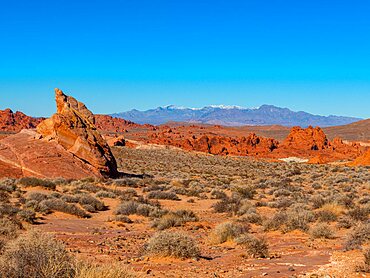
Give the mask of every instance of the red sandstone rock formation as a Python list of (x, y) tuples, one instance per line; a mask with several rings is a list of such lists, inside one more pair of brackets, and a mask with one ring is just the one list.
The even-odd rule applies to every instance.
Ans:
[(27, 129), (34, 128), (44, 119), (42, 118), (35, 118), (28, 116), (23, 113), (18, 111), (14, 114), (12, 110), (9, 109), (5, 109), (7, 110), (0, 110), (0, 130), (3, 131), (9, 131), (18, 132), (23, 129)]
[(314, 128), (311, 126), (305, 129), (298, 127), (293, 127), (290, 133), (287, 137), (282, 143), (282, 147), (293, 148), (302, 150), (306, 151), (315, 150), (321, 150), (325, 149), (329, 146), (329, 142), (325, 134), (322, 129), (318, 127)]
[(110, 116), (106, 115), (95, 115), (95, 126), (100, 130), (106, 132), (113, 132), (120, 133), (127, 132), (127, 128), (138, 127), (140, 127), (140, 125), (133, 122), (129, 121), (119, 118), (114, 118)]
[(351, 163), (348, 165), (353, 166), (370, 166), (370, 149), (362, 155), (357, 158)]
[(93, 177), (97, 176), (95, 169), (76, 157), (71, 153), (67, 151), (55, 141), (48, 141), (36, 139), (41, 135), (32, 130), (22, 130), (21, 132), (7, 137), (7, 138), (0, 140), (0, 177), (5, 177), (18, 178), (26, 176), (33, 176), (43, 178), (56, 178), (61, 177), (69, 179), (79, 179), (87, 177)]
[(230, 137), (206, 134), (196, 137), (195, 135), (189, 136), (182, 135), (171, 129), (167, 129), (166, 132), (152, 134), (151, 138), (147, 142), (152, 143), (166, 145), (170, 145), (181, 148), (186, 150), (203, 152), (218, 155), (258, 155), (271, 153), (278, 146), (278, 142), (273, 139), (260, 137), (253, 133), (252, 133), (247, 137), (236, 137), (234, 138)]
[(55, 89), (55, 93), (57, 109), (57, 113), (50, 118), (43, 121), (37, 127), (38, 133), (48, 140), (54, 140), (65, 149), (86, 163), (90, 165), (95, 169), (97, 174), (110, 177), (117, 175), (117, 167), (115, 159), (107, 143), (96, 129), (94, 115), (87, 108), (84, 104), (71, 97), (66, 95), (60, 89)]

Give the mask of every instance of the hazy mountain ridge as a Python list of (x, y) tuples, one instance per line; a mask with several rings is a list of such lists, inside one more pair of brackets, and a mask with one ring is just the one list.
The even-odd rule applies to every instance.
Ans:
[(163, 124), (169, 121), (201, 123), (206, 124), (216, 124), (228, 126), (259, 125), (273, 125), (296, 126), (306, 127), (310, 125), (325, 127), (349, 124), (361, 120), (360, 118), (339, 116), (332, 115), (326, 116), (315, 115), (302, 111), (294, 112), (287, 108), (282, 108), (271, 105), (265, 105), (255, 108), (247, 108), (236, 106), (214, 105), (201, 108), (194, 108), (178, 107), (171, 105), (166, 106), (144, 111), (140, 111), (135, 109), (125, 112), (111, 114), (112, 116), (126, 119), (141, 124), (147, 123), (156, 125)]

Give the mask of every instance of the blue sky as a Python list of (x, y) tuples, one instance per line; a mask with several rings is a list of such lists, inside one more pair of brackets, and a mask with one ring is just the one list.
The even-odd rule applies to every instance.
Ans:
[(53, 88), (58, 87), (84, 102), (96, 113), (119, 112), (136, 108), (141, 110), (169, 104), (196, 107), (212, 104), (238, 105), (249, 107), (271, 104), (323, 115), (335, 114), (356, 116), (366, 118), (370, 117), (370, 1), (335, 1), (248, 0), (240, 1), (194, 0), (180, 1), (173, 0), (69, 1), (21, 1), (3, 1), (0, 11), (0, 110), (7, 107), (37, 116), (47, 116), (54, 112)]

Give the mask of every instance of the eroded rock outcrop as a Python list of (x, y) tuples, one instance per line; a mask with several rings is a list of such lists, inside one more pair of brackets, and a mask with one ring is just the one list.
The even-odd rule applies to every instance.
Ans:
[(96, 128), (102, 131), (107, 132), (118, 133), (122, 133), (127, 132), (127, 128), (140, 127), (141, 125), (135, 123), (124, 119), (119, 118), (115, 118), (111, 116), (107, 115), (95, 115), (95, 124)]
[(37, 128), (35, 127), (45, 118), (35, 118), (28, 116), (23, 113), (18, 111), (14, 113), (11, 109), (6, 109), (4, 110), (0, 110), (0, 131), (7, 131), (18, 132), (23, 129)]
[(96, 129), (94, 116), (90, 110), (82, 103), (70, 96), (65, 95), (61, 90), (55, 88), (55, 95), (57, 108), (57, 112), (49, 118), (40, 123), (37, 127), (37, 131), (45, 139), (55, 141), (66, 150), (94, 168), (97, 174), (108, 177), (113, 177), (118, 174), (116, 161), (107, 143)]
[(55, 141), (51, 141), (39, 140), (40, 135), (33, 130), (22, 130), (21, 132), (11, 135), (4, 139), (0, 140), (0, 178), (4, 177), (19, 178), (29, 176), (44, 178), (57, 178), (62, 177), (68, 179), (79, 179), (89, 177), (96, 177), (97, 175), (92, 166), (87, 165), (86, 163), (79, 159), (65, 149)]
[(260, 137), (253, 133), (250, 134), (246, 137), (232, 137), (204, 134), (200, 136), (190, 135), (186, 136), (175, 132), (171, 129), (168, 129), (164, 132), (152, 134), (148, 142), (149, 143), (164, 145), (169, 145), (181, 148), (186, 150), (203, 152), (216, 155), (240, 155), (244, 156), (251, 155), (258, 155), (271, 153), (278, 145), (278, 141), (268, 138)]
[(370, 149), (362, 155), (357, 158), (351, 163), (350, 162), (350, 166), (370, 166)]
[(286, 139), (282, 142), (282, 146), (290, 148), (294, 148), (306, 151), (313, 150), (323, 150), (329, 146), (329, 141), (322, 129), (318, 127), (315, 128), (310, 126), (306, 129), (299, 127), (293, 127), (290, 132)]

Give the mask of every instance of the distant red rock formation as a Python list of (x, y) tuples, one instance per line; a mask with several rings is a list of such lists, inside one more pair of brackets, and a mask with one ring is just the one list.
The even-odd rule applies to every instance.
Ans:
[(45, 118), (35, 118), (28, 116), (23, 113), (18, 111), (14, 113), (11, 109), (6, 109), (4, 110), (0, 110), (0, 130), (3, 131), (7, 131), (18, 132), (23, 129), (37, 128), (35, 127)]
[(105, 132), (122, 133), (127, 132), (127, 128), (138, 127), (140, 127), (140, 125), (130, 121), (124, 120), (126, 119), (116, 118), (112, 117), (108, 115), (102, 115), (96, 114), (95, 116), (94, 114), (95, 120), (95, 124), (96, 128)]
[(230, 137), (214, 135), (202, 135), (198, 137), (194, 135), (187, 135), (187, 136), (174, 133), (173, 129), (168, 129), (164, 132), (158, 133), (154, 133), (148, 141), (148, 143), (153, 143), (157, 144), (170, 145), (188, 150), (203, 152), (216, 155), (240, 155), (244, 156), (249, 155), (258, 155), (270, 153), (278, 147), (278, 141), (273, 139), (260, 137), (253, 133), (246, 137)]
[(351, 163), (348, 165), (353, 166), (370, 166), (370, 149), (362, 155), (357, 158)]
[(322, 129), (318, 127), (314, 128), (310, 126), (306, 129), (299, 127), (293, 127), (290, 132), (286, 139), (282, 143), (282, 147), (293, 148), (304, 150), (322, 150), (328, 148), (329, 142), (325, 134)]

